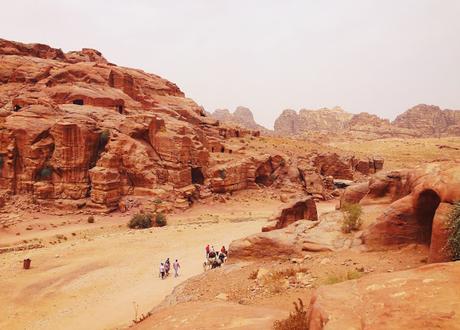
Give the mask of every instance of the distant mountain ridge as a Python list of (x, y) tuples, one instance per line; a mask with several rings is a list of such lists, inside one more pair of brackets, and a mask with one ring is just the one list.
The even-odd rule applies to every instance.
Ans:
[(375, 115), (367, 113), (352, 114), (345, 111), (339, 107), (335, 107), (331, 109), (323, 108), (316, 110), (309, 110), (303, 109), (298, 112), (290, 109), (284, 110), (275, 122), (274, 128), (275, 134), (291, 136), (313, 132), (325, 131), (328, 132), (355, 132), (361, 135), (368, 133), (374, 137), (415, 137), (446, 136), (460, 136), (460, 110), (443, 110), (438, 107), (433, 105), (419, 104), (409, 109), (400, 115), (392, 122), (387, 119), (383, 119)]
[(250, 109), (242, 106), (238, 106), (232, 114), (228, 109), (217, 109), (213, 112), (209, 114), (212, 118), (219, 120), (222, 124), (223, 123), (231, 125), (235, 125), (252, 130), (258, 130), (262, 133), (266, 133), (270, 131), (261, 125), (257, 124), (252, 113)]
[(460, 136), (460, 110), (441, 109), (440, 107), (433, 105), (419, 104), (398, 115), (394, 121), (382, 118), (376, 115), (365, 112), (357, 114), (352, 114), (337, 106), (332, 108), (321, 108), (316, 110), (304, 109), (297, 111), (290, 109), (285, 109), (275, 121), (274, 126), (274, 131), (266, 128), (256, 122), (250, 109), (242, 106), (237, 107), (233, 113), (226, 109), (218, 109), (208, 115), (224, 124), (235, 125), (248, 129), (257, 130), (266, 135), (295, 136), (318, 132), (337, 134), (346, 134), (353, 137), (366, 138), (378, 138), (401, 137), (401, 138), (443, 136)]

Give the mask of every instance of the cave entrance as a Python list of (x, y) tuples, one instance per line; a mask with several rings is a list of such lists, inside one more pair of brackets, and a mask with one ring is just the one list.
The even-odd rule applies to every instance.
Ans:
[(80, 106), (84, 105), (84, 103), (83, 99), (75, 99), (74, 101), (73, 99), (73, 104), (78, 105), (82, 105)]
[(116, 108), (119, 114), (123, 114), (124, 112), (124, 106), (122, 105), (117, 105)]
[(192, 183), (194, 184), (198, 184), (202, 185), (204, 182), (204, 176), (200, 167), (192, 167), (191, 170)]
[(431, 245), (432, 228), (434, 215), (440, 203), (440, 198), (436, 192), (432, 190), (427, 190), (420, 193), (416, 206), (415, 212), (417, 223), (419, 227), (419, 232), (418, 239), (420, 243)]
[(19, 105), (14, 105), (13, 111), (16, 112), (20, 111), (22, 107)]
[(271, 165), (271, 164), (266, 162), (266, 163), (261, 164), (257, 169), (255, 173), (255, 183), (265, 186), (271, 186), (274, 180), (273, 179), (272, 175), (273, 169)]
[(267, 175), (261, 174), (256, 176), (255, 181), (258, 185), (259, 184), (266, 186), (270, 186), (271, 185), (271, 181), (269, 176)]

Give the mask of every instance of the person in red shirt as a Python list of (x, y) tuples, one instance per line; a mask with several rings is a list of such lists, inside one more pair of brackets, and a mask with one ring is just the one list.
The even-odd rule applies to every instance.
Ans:
[(210, 247), (208, 243), (205, 248), (206, 253), (206, 257), (207, 259), (210, 251)]

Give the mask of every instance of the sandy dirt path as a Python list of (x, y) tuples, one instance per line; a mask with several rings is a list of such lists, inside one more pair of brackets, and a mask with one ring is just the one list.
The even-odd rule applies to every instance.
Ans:
[[(139, 314), (147, 312), (160, 302), (177, 285), (202, 271), (205, 243), (214, 244), (216, 248), (223, 244), (227, 246), (233, 240), (258, 232), (265, 222), (261, 220), (239, 222), (226, 222), (180, 225), (134, 231), (122, 231), (103, 234), (90, 238), (73, 240), (53, 246), (35, 250), (7, 253), (0, 256), (0, 329), (87, 329), (113, 329), (128, 325), (134, 317), (134, 304), (138, 305)], [(158, 265), (165, 257), (178, 258), (183, 268), (180, 278), (158, 279)], [(27, 257), (32, 258), (32, 268), (26, 271), (22, 269), (22, 260)]]

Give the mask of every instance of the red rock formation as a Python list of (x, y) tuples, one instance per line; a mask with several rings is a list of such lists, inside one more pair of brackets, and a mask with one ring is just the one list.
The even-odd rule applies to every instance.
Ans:
[[(389, 245), (413, 243), (430, 244), (429, 262), (450, 260), (449, 250), (445, 248), (448, 235), (447, 215), (454, 202), (460, 200), (460, 165), (457, 161), (453, 163), (434, 163), (419, 167), (410, 171), (396, 171), (379, 175), (369, 181), (368, 191), (362, 199), (360, 203), (391, 203), (382, 215), (378, 218), (376, 223), (369, 227), (363, 235), (366, 244), (375, 248)], [(359, 198), (354, 198), (356, 194), (351, 191), (355, 189), (352, 185), (341, 201), (352, 201), (357, 202)]]
[(373, 329), (378, 330), (395, 329), (457, 329), (460, 322), (460, 307), (458, 303), (460, 288), (458, 279), (460, 275), (460, 261), (442, 264), (430, 265), (410, 270), (388, 274), (388, 273), (369, 275), (357, 280), (353, 280), (333, 285), (322, 286), (313, 293), (310, 303), (309, 314), (309, 330), (334, 329)]
[(283, 208), (278, 216), (276, 216), (276, 223), (272, 226), (267, 226), (262, 228), (263, 232), (284, 228), (293, 223), (299, 220), (311, 220), (315, 221), (318, 220), (318, 216), (316, 207), (316, 203), (312, 197), (305, 198), (306, 199), (292, 203), (289, 207)]
[(283, 111), (281, 115), (276, 120), (274, 125), (275, 133), (286, 135), (294, 135), (303, 133), (311, 130), (315, 131), (319, 131), (323, 130), (328, 131), (337, 131), (343, 129), (346, 123), (353, 116), (339, 107), (335, 107), (331, 109), (326, 108), (314, 110), (301, 109), (298, 114), (296, 111), (288, 109)]
[(431, 105), (420, 104), (420, 105), (415, 106), (397, 117), (392, 124), (396, 126), (413, 130), (417, 132), (419, 136), (436, 136), (443, 135), (447, 133), (451, 134), (456, 132), (458, 128), (453, 128), (460, 126), (460, 111), (450, 110), (441, 110), (439, 107)]
[[(23, 44), (0, 39), (0, 152), (1, 162), (0, 191), (2, 195), (31, 194), (39, 201), (50, 200), (72, 200), (76, 206), (87, 205), (104, 210), (117, 208), (121, 198), (128, 194), (155, 196), (168, 199), (178, 205), (188, 198), (196, 188), (193, 184), (203, 184), (210, 176), (210, 152), (221, 152), (227, 138), (259, 134), (250, 130), (231, 127), (221, 127), (216, 120), (205, 116), (203, 109), (185, 96), (176, 85), (155, 75), (138, 70), (120, 67), (107, 62), (100, 52), (90, 49), (68, 53), (40, 44)], [(241, 181), (250, 182), (255, 176), (256, 168), (242, 175), (251, 175), (251, 179), (242, 176)]]

